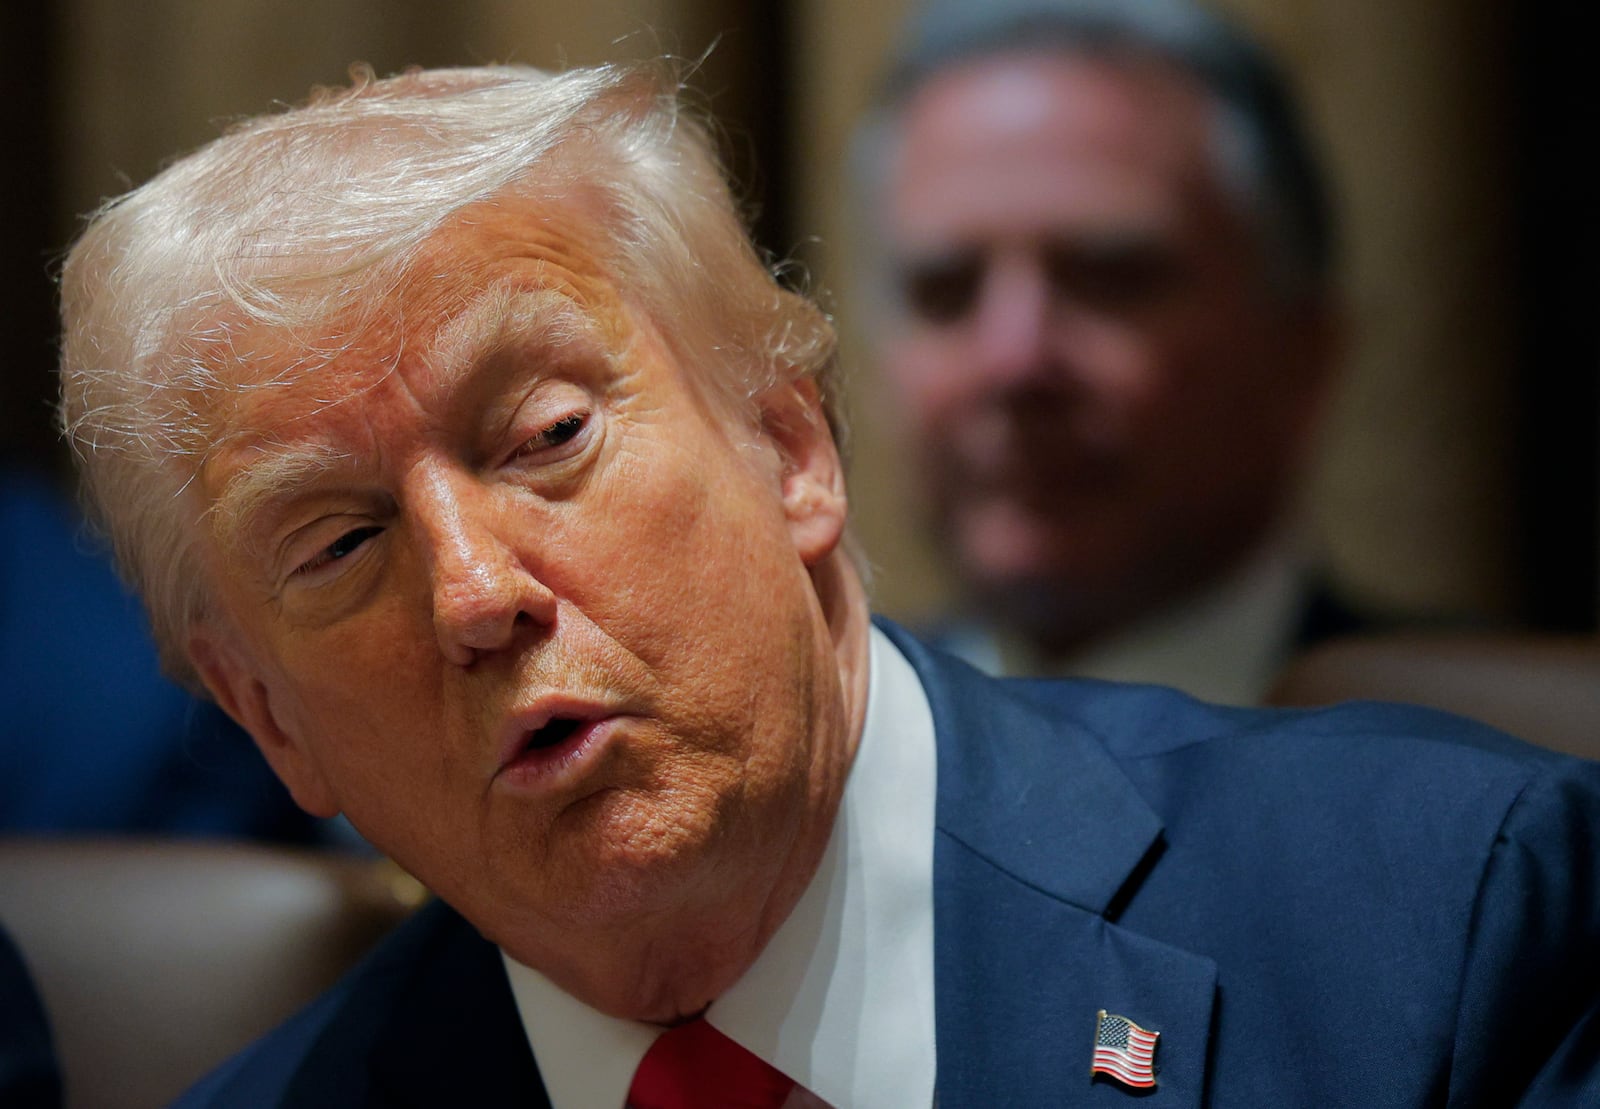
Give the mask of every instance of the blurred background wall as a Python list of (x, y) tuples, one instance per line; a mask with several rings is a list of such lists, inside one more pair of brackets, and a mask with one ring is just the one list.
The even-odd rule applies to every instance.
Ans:
[[(1356, 331), (1347, 376), (1315, 484), (1312, 513), (1346, 588), (1368, 604), (1561, 630), (1594, 630), (1600, 611), (1600, 340), (1592, 323), (1600, 219), (1581, 156), (1600, 131), (1585, 56), (1595, 17), (1571, 5), (1463, 0), (1226, 0), (1287, 62), (1323, 141), (1345, 216), (1344, 273)], [(801, 258), (843, 328), (857, 432), (853, 478), (860, 530), (876, 565), (879, 608), (906, 617), (936, 605), (943, 586), (906, 505), (892, 419), (884, 419), (853, 319), (844, 146), (904, 7), (904, 0), (597, 0), (585, 2), (371, 0), (16, 0), (0, 9), (0, 72), (7, 152), (0, 175), (0, 290), (10, 344), (0, 387), (0, 445), (6, 464), (61, 470), (63, 459), (48, 422), (54, 319), (48, 272), (86, 210), (151, 174), (169, 156), (205, 141), (229, 118), (301, 98), (312, 85), (342, 82), (352, 60), (378, 69), (509, 59), (548, 65), (668, 52), (707, 59), (692, 78), (697, 97), (726, 124), (731, 158), (768, 250)]]

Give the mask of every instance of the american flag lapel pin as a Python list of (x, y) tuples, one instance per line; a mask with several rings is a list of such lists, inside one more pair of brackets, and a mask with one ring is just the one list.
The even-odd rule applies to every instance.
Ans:
[(1154, 1056), (1160, 1032), (1145, 1029), (1125, 1017), (1108, 1013), (1103, 1009), (1098, 1011), (1091, 1068), (1091, 1078), (1102, 1074), (1132, 1088), (1147, 1089), (1157, 1086), (1154, 1064)]

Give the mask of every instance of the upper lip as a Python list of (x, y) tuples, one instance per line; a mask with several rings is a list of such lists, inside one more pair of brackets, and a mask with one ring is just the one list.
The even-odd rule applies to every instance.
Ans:
[(549, 694), (540, 697), (511, 713), (501, 729), (498, 746), (499, 757), (498, 768), (502, 771), (522, 754), (531, 735), (555, 720), (572, 720), (583, 723), (601, 720), (615, 714), (612, 709), (598, 700), (564, 694)]

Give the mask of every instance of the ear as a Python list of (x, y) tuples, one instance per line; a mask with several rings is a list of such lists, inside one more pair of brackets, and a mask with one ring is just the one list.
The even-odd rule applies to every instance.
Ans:
[(268, 687), (232, 638), (207, 625), (192, 628), (188, 644), (189, 657), (206, 687), (221, 708), (250, 735), (298, 805), (312, 815), (325, 818), (337, 815), (341, 811), (320, 769), (301, 739), (280, 724)]
[(817, 384), (807, 377), (774, 387), (759, 398), (762, 429), (779, 453), (782, 500), (792, 540), (804, 564), (813, 568), (837, 548), (844, 533), (848, 505), (842, 463), (823, 409)]

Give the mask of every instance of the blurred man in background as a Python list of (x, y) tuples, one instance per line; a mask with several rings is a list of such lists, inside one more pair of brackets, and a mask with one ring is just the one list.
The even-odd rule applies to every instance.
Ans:
[(931, 520), (963, 594), (945, 643), (991, 672), (1072, 674), (1176, 685), (1211, 701), (1258, 701), (1291, 648), (1357, 624), (1318, 580), (1297, 543), (1294, 505), (1341, 343), (1330, 212), (1317, 167), (1284, 85), (1263, 52), (1227, 23), (1180, 0), (1012, 0), (983, 4), (933, 1), (912, 19), (858, 153), (881, 241), (876, 344), (912, 439)]

